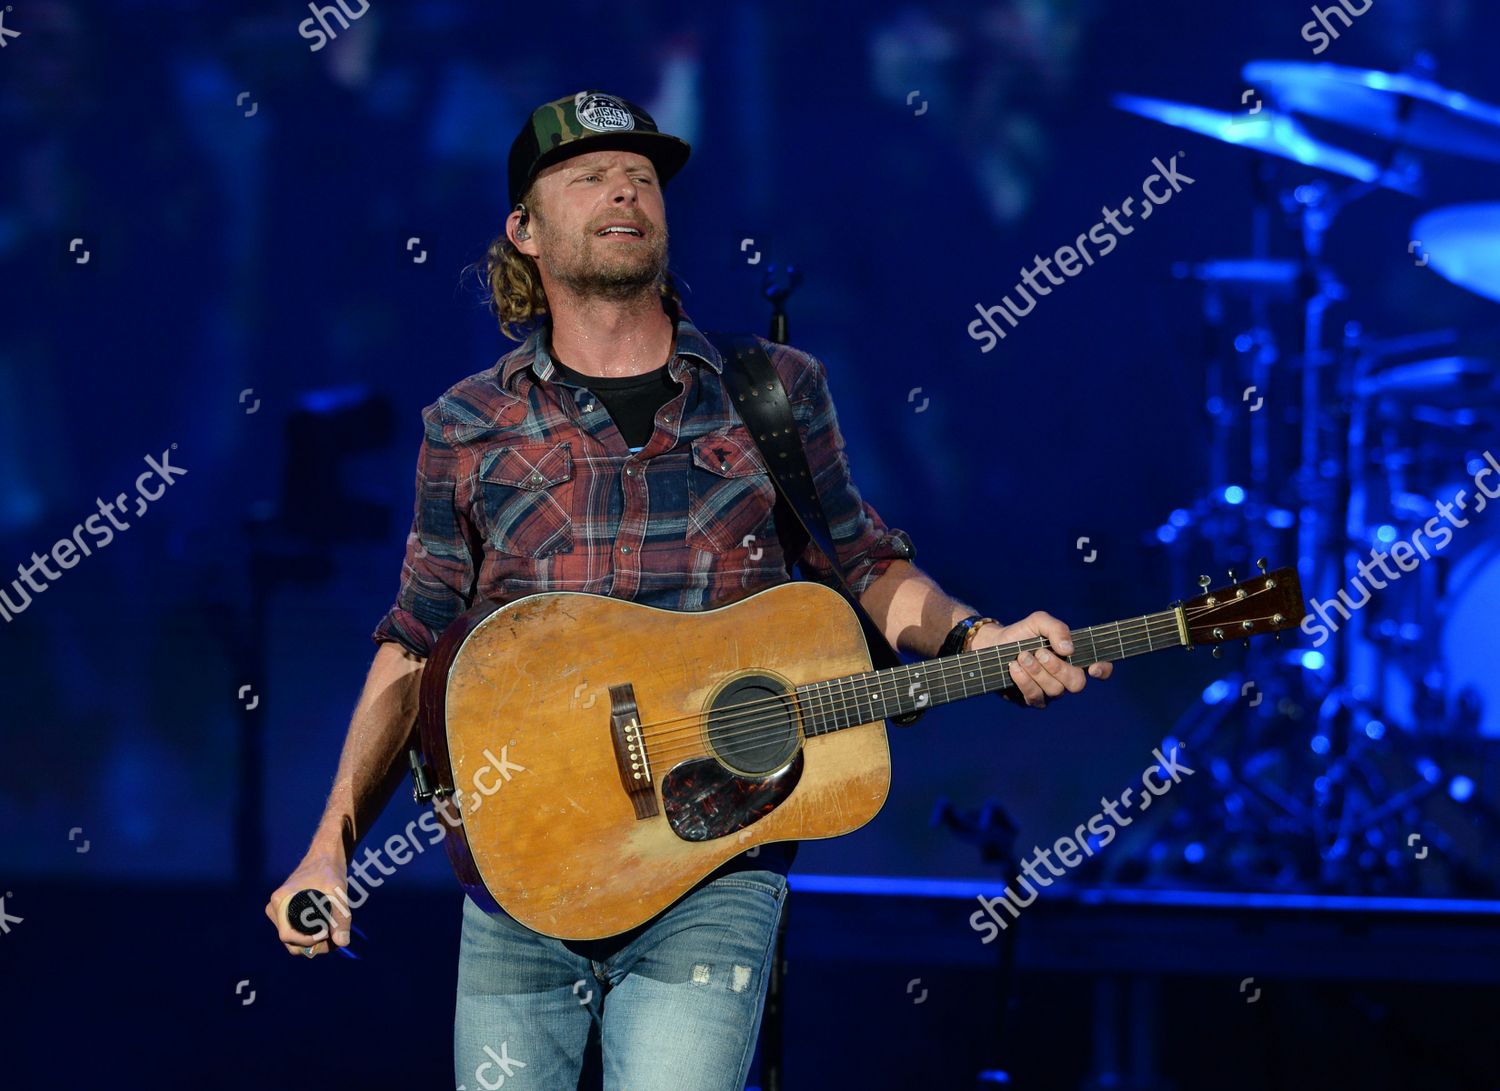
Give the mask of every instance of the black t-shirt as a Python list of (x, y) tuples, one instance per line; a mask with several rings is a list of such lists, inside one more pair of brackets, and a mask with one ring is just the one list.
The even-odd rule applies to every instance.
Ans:
[(585, 388), (595, 395), (610, 415), (629, 447), (636, 451), (648, 442), (654, 430), (654, 419), (658, 411), (681, 391), (681, 386), (669, 376), (667, 363), (650, 372), (635, 376), (602, 377), (584, 374), (568, 367), (553, 355), (552, 360), (558, 376)]

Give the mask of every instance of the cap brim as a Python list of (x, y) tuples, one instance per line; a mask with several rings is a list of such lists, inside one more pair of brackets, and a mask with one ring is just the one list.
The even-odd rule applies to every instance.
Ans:
[(533, 166), (528, 184), (543, 170), (554, 164), (592, 151), (607, 150), (623, 150), (637, 152), (651, 160), (656, 169), (659, 181), (663, 185), (680, 170), (690, 156), (691, 146), (680, 138), (661, 133), (627, 131), (601, 134), (569, 142), (540, 154)]

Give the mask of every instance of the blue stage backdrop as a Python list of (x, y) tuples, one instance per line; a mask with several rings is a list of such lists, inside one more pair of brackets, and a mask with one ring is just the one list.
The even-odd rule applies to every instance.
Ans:
[[(977, 3), (490, 3), (332, 0), (318, 19), (307, 4), (35, 0), (5, 7), (0, 38), (0, 566), (4, 763), (0, 770), (0, 891), (12, 916), (47, 889), (238, 882), (261, 899), (295, 866), (321, 813), (381, 618), (395, 597), (411, 516), (422, 407), (507, 352), (474, 270), (506, 216), (506, 153), (532, 106), (589, 87), (632, 98), (694, 147), (690, 163), (665, 189), (673, 272), (698, 326), (767, 332), (766, 267), (795, 265), (803, 280), (788, 302), (791, 342), (825, 362), (856, 486), (946, 591), (1007, 622), (1043, 609), (1076, 626), (1136, 617), (1256, 572), (1254, 560), (1297, 567), (1319, 627), (1135, 659), (1040, 713), (987, 697), (938, 709), (891, 735), (895, 785), (881, 815), (855, 835), (802, 848), (799, 874), (1009, 881), (1014, 868), (981, 858), (980, 841), (1013, 822), (1018, 855), (1072, 833), (1173, 748), (1192, 772), (1069, 876), (1071, 886), (1488, 898), (1500, 891), (1496, 861), (1500, 513), (1464, 508), (1442, 549), (1357, 603), (1358, 561), (1413, 535), (1500, 453), (1495, 245), (1473, 217), (1424, 239), (1421, 218), (1500, 193), (1500, 161), (1480, 120), (1403, 142), (1301, 103), (1284, 81), (1246, 79), (1248, 61), (1323, 63), (1406, 75), (1487, 103), (1500, 101), (1500, 10), (1479, 0), (1385, 0), (1315, 19), (1307, 4), (996, 0)], [(457, 892), (444, 857), (428, 852), (401, 870), (399, 888)], [(403, 786), (370, 838), (376, 844), (421, 814)], [(1378, 169), (1363, 189), (1337, 155)]]
[[(5, 275), (0, 520), (6, 558), (30, 565), (122, 491), (167, 454), (182, 474), (110, 540), (42, 584), (0, 628), (7, 665), (4, 867), (13, 875), (229, 877), (243, 721), (260, 718), (268, 880), (296, 860), (317, 818), (373, 645), (368, 634), (394, 596), (410, 513), (422, 407), (511, 348), (486, 311), (472, 267), (504, 220), (505, 152), (528, 107), (578, 86), (632, 95), (695, 147), (691, 164), (667, 189), (673, 267), (697, 323), (766, 331), (760, 279), (767, 263), (794, 264), (805, 278), (789, 303), (792, 341), (826, 362), (857, 486), (945, 589), (1006, 620), (1042, 608), (1078, 626), (1153, 611), (1193, 592), (1226, 543), (1249, 561), (1250, 537), (1164, 545), (1156, 530), (1211, 489), (1202, 288), (1172, 275), (1174, 266), (1251, 255), (1264, 179), (1245, 150), (1114, 109), (1118, 90), (1252, 115), (1239, 66), (1250, 57), (1313, 59), (1297, 6), (1047, 4), (798, 6), (544, 5), (520, 16), (479, 4), (373, 5), (323, 46), (298, 32), (307, 9), (53, 1), (13, 13), (1, 78), (7, 147), (0, 246)], [(1053, 839), (1130, 780), (1207, 685), (1243, 665), (1238, 644), (1221, 663), (1200, 650), (1123, 664), (1115, 679), (1038, 716), (987, 699), (946, 708), (893, 737), (896, 787), (881, 818), (855, 837), (805, 850), (806, 866), (824, 872), (975, 875), (976, 851), (927, 820), (938, 796), (961, 808), (999, 800), (1028, 838)], [(1408, 236), (1421, 212), (1494, 193), (1496, 167), (1434, 155), (1422, 198), (1382, 189), (1349, 208), (1332, 227), (1325, 250), (1348, 295), (1328, 323), (1358, 322), (1384, 336), (1494, 328), (1493, 305), (1424, 270)], [(1425, 49), (1443, 57), (1442, 80), (1483, 100), (1500, 94), (1480, 49), (1495, 14), (1477, 3), (1428, 8), (1391, 1), (1317, 58), (1394, 70)], [(1174, 157), (1181, 192), (1045, 298), (997, 339), (975, 313), (1018, 295), (1019, 272), (1077, 237)], [(1451, 670), (1478, 685), (1495, 637), (1479, 620), (1496, 598), (1495, 524), (1479, 515), (1450, 548), (1468, 561)], [(1278, 299), (1261, 316), (1282, 345), (1271, 394), (1277, 429), (1295, 429), (1300, 314), (1295, 299)], [(347, 415), (336, 438), (294, 450), (288, 422), (310, 407)], [(1275, 209), (1266, 227), (1274, 256), (1296, 258), (1296, 238)], [(412, 881), (450, 882), (440, 859), (413, 866)], [(1285, 464), (1267, 501), (1291, 506)], [(1295, 563), (1296, 538), (1286, 533), (1272, 565)], [(388, 817), (401, 825), (416, 813), (398, 797)], [(256, 535), (293, 507), (294, 526)], [(1459, 443), (1447, 476), (1465, 475)]]

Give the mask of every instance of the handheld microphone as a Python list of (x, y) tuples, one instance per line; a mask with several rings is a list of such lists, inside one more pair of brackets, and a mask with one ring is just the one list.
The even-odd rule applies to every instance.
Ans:
[[(290, 900), (288, 907), (288, 919), (293, 927), (315, 941), (329, 940), (331, 947), (344, 956), (356, 959), (360, 957), (349, 948), (336, 945), (331, 940), (334, 923), (331, 898), (320, 890), (309, 888), (296, 892)], [(350, 921), (351, 932), (364, 940), (366, 935)]]

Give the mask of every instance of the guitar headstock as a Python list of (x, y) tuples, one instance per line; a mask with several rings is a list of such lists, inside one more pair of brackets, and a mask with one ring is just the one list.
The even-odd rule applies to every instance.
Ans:
[(1296, 567), (1285, 567), (1267, 573), (1264, 558), (1257, 562), (1261, 575), (1212, 590), (1208, 589), (1208, 577), (1201, 577), (1200, 584), (1205, 589), (1203, 594), (1180, 604), (1184, 611), (1190, 642), (1196, 645), (1215, 645), (1257, 634), (1276, 632), (1298, 626), (1306, 613)]

